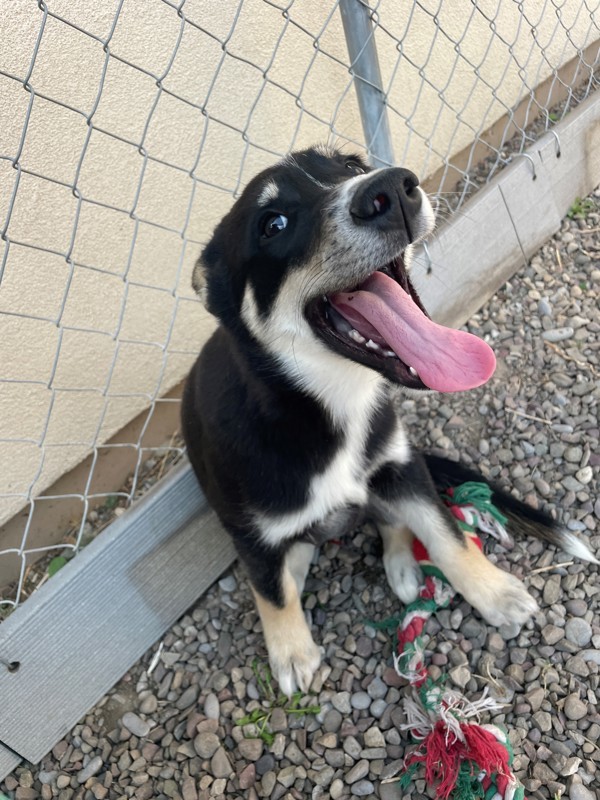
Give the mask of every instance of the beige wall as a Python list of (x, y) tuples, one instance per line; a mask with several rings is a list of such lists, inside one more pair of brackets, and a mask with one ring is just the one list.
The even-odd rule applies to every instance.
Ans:
[[(6, 241), (0, 241), (0, 378), (0, 419), (0, 496), (0, 523), (20, 509), (28, 495), (40, 492), (185, 375), (210, 326), (189, 288), (192, 264), (211, 229), (252, 174), (289, 149), (324, 140), (361, 140), (361, 127), (349, 74), (339, 13), (328, 0), (296, 0), (291, 7), (289, 24), (278, 10), (260, 0), (246, 0), (238, 14), (238, 0), (187, 0), (183, 7), (186, 23), (163, 0), (125, 0), (108, 46), (111, 54), (107, 64), (102, 42), (109, 36), (118, 4), (115, 0), (48, 0), (48, 10), (66, 21), (47, 17), (31, 69), (44, 15), (31, 0), (8, 0), (1, 9), (0, 32), (0, 74), (0, 231), (7, 221)], [(408, 2), (381, 0), (379, 19), (394, 36), (378, 30), (377, 38), (383, 75), (392, 107), (409, 118), (409, 127), (397, 112), (390, 114), (397, 158), (422, 174), (433, 172), (445, 157), (463, 148), (521, 97), (523, 76), (534, 86), (551, 72), (514, 2), (478, 2), (494, 18), (498, 32), (510, 43), (522, 67), (521, 75), (507, 48), (466, 0), (414, 8), (406, 35)], [(550, 11), (540, 16), (538, 0), (525, 0), (525, 10), (535, 24), (548, 61), (559, 66), (592, 40), (588, 17), (579, 0), (566, 0), (562, 14), (574, 45)], [(460, 49), (497, 91), (483, 85), (466, 62), (457, 58), (453, 42), (461, 39)], [(432, 23), (434, 11), (451, 41)], [(405, 58), (398, 60), (400, 39)], [(433, 88), (419, 74), (421, 66)]]

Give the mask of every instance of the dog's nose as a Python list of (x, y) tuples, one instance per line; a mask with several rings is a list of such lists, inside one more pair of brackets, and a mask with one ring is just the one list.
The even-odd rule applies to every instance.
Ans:
[(422, 193), (417, 189), (419, 182), (417, 177), (410, 171), (402, 168), (391, 168), (378, 171), (371, 178), (360, 183), (350, 204), (350, 214), (355, 224), (363, 226), (372, 226), (382, 231), (405, 228), (411, 240), (411, 222), (420, 210), (422, 202)]

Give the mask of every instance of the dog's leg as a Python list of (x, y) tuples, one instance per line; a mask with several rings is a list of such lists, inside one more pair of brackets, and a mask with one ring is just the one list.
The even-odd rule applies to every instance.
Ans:
[(422, 458), (414, 455), (409, 463), (403, 465), (390, 463), (383, 466), (371, 479), (371, 490), (379, 504), (380, 515), (390, 524), (409, 527), (427, 548), (431, 559), (443, 572), (456, 590), (492, 624), (498, 626), (507, 623), (523, 624), (537, 609), (537, 604), (518, 579), (494, 566), (481, 552), (474, 543), (466, 538), (439, 498)]
[(286, 554), (285, 562), (293, 577), (296, 583), (298, 594), (302, 594), (308, 572), (315, 550), (315, 546), (309, 543), (301, 542), (297, 542), (290, 547)]
[(380, 523), (378, 527), (383, 543), (383, 562), (389, 586), (402, 601), (407, 604), (416, 599), (421, 581), (421, 573), (412, 551), (413, 535), (410, 529), (404, 526), (399, 527)]
[(314, 546), (296, 542), (284, 555), (281, 551), (264, 551), (258, 546), (243, 555), (248, 568), (252, 590), (263, 627), (271, 668), (283, 693), (289, 696), (298, 688), (305, 692), (309, 689), (312, 679), (321, 659), (320, 652), (313, 640), (301, 606), (300, 596), (314, 550)]

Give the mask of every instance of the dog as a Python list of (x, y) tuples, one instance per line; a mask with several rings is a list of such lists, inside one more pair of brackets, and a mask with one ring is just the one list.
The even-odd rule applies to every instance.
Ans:
[[(496, 364), (489, 346), (471, 334), (446, 328), (431, 322), (409, 277), (415, 245), (431, 233), (435, 222), (431, 205), (414, 174), (403, 168), (371, 169), (361, 156), (322, 146), (293, 153), (253, 178), (216, 229), (194, 268), (192, 286), (220, 324), (204, 346), (187, 380), (182, 401), (182, 427), (189, 458), (205, 495), (231, 537), (246, 568), (262, 624), (272, 670), (284, 694), (308, 690), (321, 657), (303, 614), (300, 597), (316, 545), (350, 531), (367, 518), (376, 523), (383, 542), (383, 563), (390, 589), (406, 604), (415, 599), (421, 577), (411, 549), (415, 535), (458, 592), (491, 624), (524, 623), (538, 607), (520, 580), (493, 565), (462, 533), (439, 498), (439, 487), (482, 476), (443, 459), (428, 458), (413, 449), (393, 403), (396, 392), (463, 391), (487, 382)], [(506, 494), (496, 492), (495, 503), (527, 523), (534, 533), (585, 559), (596, 561), (588, 548), (569, 533), (558, 530), (552, 520)]]

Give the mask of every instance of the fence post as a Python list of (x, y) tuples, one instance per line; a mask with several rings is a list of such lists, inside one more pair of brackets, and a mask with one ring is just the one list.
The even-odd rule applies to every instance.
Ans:
[(370, 159), (374, 167), (384, 167), (394, 164), (393, 148), (389, 126), (376, 45), (374, 39), (370, 8), (361, 0), (340, 0), (340, 9), (350, 62), (350, 71), (353, 76), (357, 95), (363, 130)]

